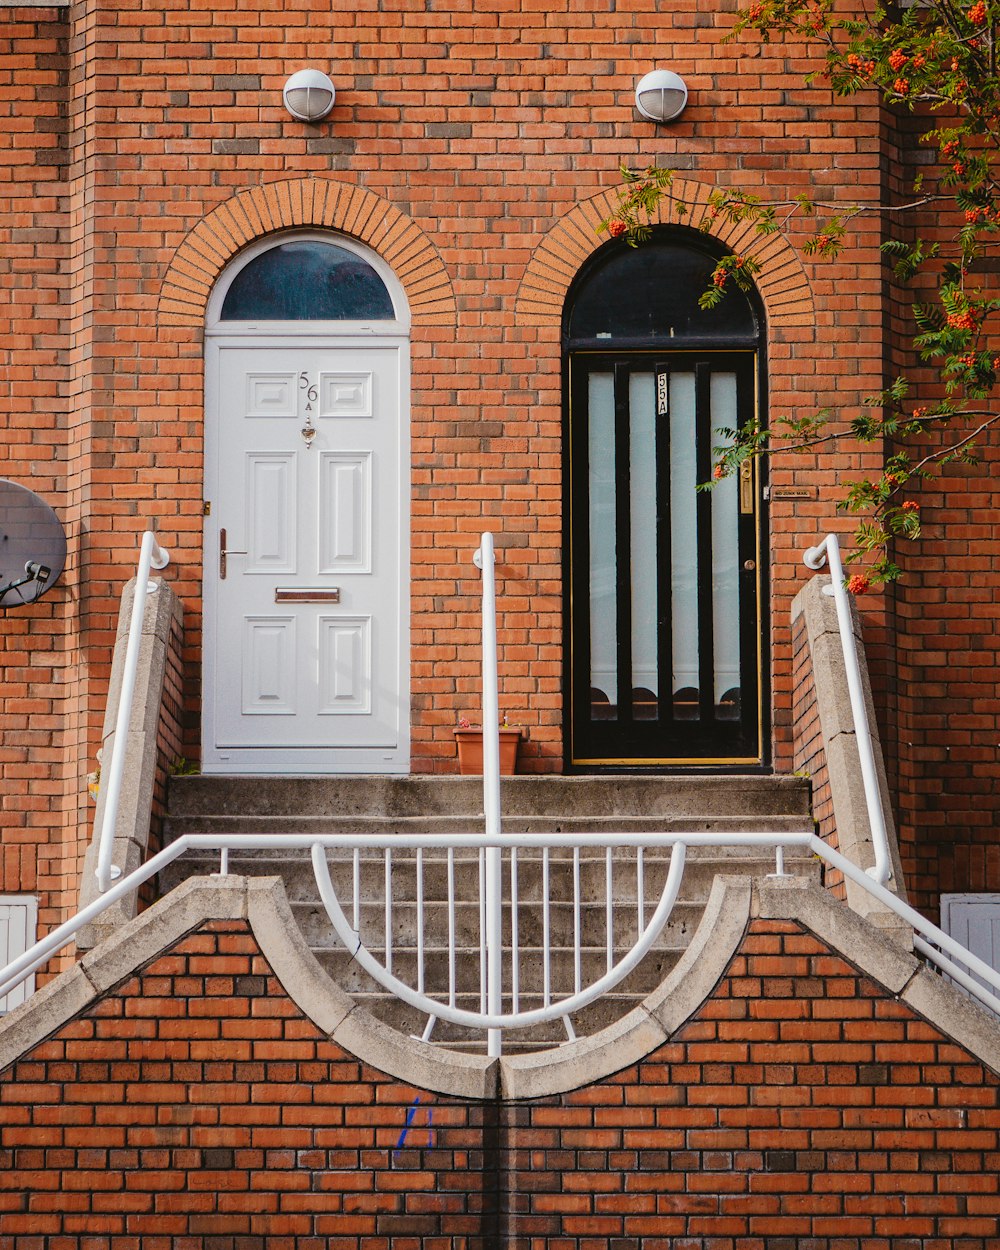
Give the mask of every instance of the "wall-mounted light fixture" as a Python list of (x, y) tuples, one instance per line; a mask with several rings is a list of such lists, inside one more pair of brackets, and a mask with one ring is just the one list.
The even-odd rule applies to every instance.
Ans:
[(290, 76), (285, 85), (283, 91), (284, 104), (289, 113), (297, 119), (310, 122), (317, 122), (327, 116), (333, 108), (335, 97), (335, 89), (331, 80), (327, 75), (316, 69), (303, 69)]
[(643, 116), (659, 124), (670, 122), (680, 116), (686, 105), (688, 97), (687, 85), (680, 76), (668, 70), (654, 70), (642, 77), (636, 86), (636, 107)]

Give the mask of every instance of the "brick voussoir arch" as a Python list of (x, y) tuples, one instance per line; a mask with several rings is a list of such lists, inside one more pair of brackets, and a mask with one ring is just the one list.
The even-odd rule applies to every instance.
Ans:
[[(566, 292), (585, 260), (606, 242), (606, 235), (597, 234), (598, 223), (614, 215), (617, 204), (616, 189), (605, 190), (575, 206), (553, 227), (537, 247), (523, 275), (516, 298), (516, 316), (519, 325), (561, 326)], [(736, 252), (757, 239), (756, 256), (762, 267), (755, 281), (767, 312), (768, 323), (771, 328), (815, 327), (814, 306), (809, 282), (796, 249), (779, 233), (761, 239), (750, 224), (730, 222), (721, 217), (712, 223), (708, 232)], [(700, 225), (713, 187), (693, 180), (675, 179), (672, 186), (673, 198), (662, 200), (657, 221), (663, 224)], [(687, 213), (677, 213), (678, 201), (686, 205)]]
[(202, 327), (210, 292), (221, 271), (242, 248), (270, 233), (297, 228), (327, 228), (347, 234), (372, 248), (391, 266), (406, 293), (413, 325), (454, 325), (457, 312), (452, 282), (435, 247), (416, 223), (388, 201), (365, 189), (328, 179), (306, 178), (259, 185), (241, 192), (200, 220), (180, 244), (165, 274), (158, 303), (161, 324)]

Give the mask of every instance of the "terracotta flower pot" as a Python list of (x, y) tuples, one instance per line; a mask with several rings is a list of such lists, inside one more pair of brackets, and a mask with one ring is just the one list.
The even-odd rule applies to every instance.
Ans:
[[(481, 728), (460, 728), (454, 730), (458, 749), (459, 765), (459, 772), (464, 775), (483, 775), (483, 733)], [(500, 728), (500, 774), (505, 775), (513, 775), (516, 771), (517, 755), (521, 734), (520, 728)]]

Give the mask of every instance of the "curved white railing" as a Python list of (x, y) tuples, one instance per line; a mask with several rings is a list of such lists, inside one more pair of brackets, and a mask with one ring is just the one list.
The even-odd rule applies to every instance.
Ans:
[(99, 889), (104, 892), (122, 871), (111, 863), (124, 771), (128, 734), (131, 721), (143, 623), (148, 594), (156, 591), (157, 585), (150, 582), (150, 569), (163, 569), (169, 562), (169, 553), (158, 544), (153, 530), (148, 530), (142, 535), (116, 720), (114, 744), (111, 759), (102, 775), (102, 786), (105, 792), (102, 819), (98, 836), (97, 880)]
[[(611, 845), (606, 847), (603, 911), (606, 921), (603, 944), (606, 957), (606, 972), (587, 986), (583, 985), (580, 935), (583, 911), (580, 881), (580, 845), (572, 845), (572, 859), (560, 865), (571, 869), (573, 927), (575, 935), (572, 990), (554, 993), (551, 978), (553, 892), (549, 888), (553, 866), (550, 854), (553, 848), (549, 835), (539, 835), (528, 845), (542, 851), (542, 890), (537, 905), (542, 913), (543, 1002), (539, 1008), (521, 1009), (523, 948), (516, 939), (526, 908), (518, 894), (518, 849), (526, 846), (523, 839), (484, 840), (479, 850), (486, 891), (486, 907), (497, 909), (481, 934), (480, 962), (486, 966), (487, 993), (482, 995), (479, 1010), (458, 1007), (455, 939), (449, 942), (445, 998), (436, 998), (425, 989), (425, 924), (423, 847), (416, 851), (416, 987), (408, 985), (393, 973), (393, 916), (392, 853), (400, 849), (396, 840), (386, 850), (385, 929), (381, 936), (385, 957), (381, 961), (362, 940), (359, 896), (354, 895), (354, 925), (349, 924), (335, 892), (324, 847), (313, 843), (312, 858), (320, 895), (337, 935), (358, 964), (389, 991), (429, 1017), (424, 1036), (428, 1041), (437, 1019), (488, 1031), (488, 1041), (498, 1041), (501, 1029), (522, 1028), (562, 1017), (570, 1038), (574, 1035), (569, 1017), (620, 983), (651, 949), (670, 916), (680, 888), (686, 852), (685, 843), (673, 843), (665, 881), (653, 914), (646, 923), (643, 879), (643, 846), (627, 867), (635, 867), (637, 939), (616, 959), (615, 927), (622, 908), (617, 900), (621, 890), (621, 866), (616, 880)], [(509, 947), (509, 1010), (503, 1010), (503, 945), (501, 939), (504, 905), (500, 897), (490, 895), (492, 886), (484, 868), (490, 854), (501, 861), (504, 850), (509, 851), (509, 898), (506, 907), (513, 939)], [(449, 914), (454, 914), (454, 847), (448, 848)], [(354, 877), (360, 876), (356, 861)]]
[(838, 540), (835, 534), (828, 534), (821, 542), (804, 553), (803, 560), (808, 568), (818, 572), (828, 562), (831, 578), (831, 591), (835, 602), (856, 740), (876, 863), (866, 871), (883, 887), (893, 874), (885, 820), (872, 745), (870, 728), (862, 685), (857, 651)]

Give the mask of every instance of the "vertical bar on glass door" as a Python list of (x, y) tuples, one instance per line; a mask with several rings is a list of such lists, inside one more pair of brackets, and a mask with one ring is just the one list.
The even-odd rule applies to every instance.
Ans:
[(617, 639), (615, 602), (617, 581), (616, 562), (616, 486), (614, 373), (594, 372), (587, 377), (588, 447), (588, 487), (590, 676), (591, 704), (591, 719), (596, 718), (596, 706), (607, 709), (601, 718), (613, 719), (618, 705)]
[(632, 715), (635, 720), (648, 721), (657, 719), (658, 661), (658, 607), (657, 528), (656, 381), (654, 373), (634, 372), (629, 377), (629, 468), (631, 631), (631, 669)]
[(671, 631), (673, 644), (672, 665), (672, 689), (675, 720), (696, 720), (699, 677), (699, 642), (697, 532), (696, 392), (694, 372), (674, 372), (670, 374), (669, 390), (670, 570)]
[[(699, 719), (702, 725), (709, 726), (714, 722), (714, 623), (712, 573), (713, 565), (711, 492), (701, 492), (696, 497), (697, 531), (697, 573), (699, 690)], [(714, 443), (711, 414), (711, 365), (700, 362), (696, 366), (696, 480), (703, 483), (712, 480)]]
[(674, 720), (672, 584), (669, 568), (672, 526), (671, 477), (670, 371), (664, 362), (655, 366), (657, 404), (655, 441), (656, 507), (655, 519), (656, 529), (655, 554), (657, 573), (657, 669), (658, 675), (657, 698), (657, 716), (662, 727), (671, 726)]
[[(738, 719), (741, 680), (740, 671), (739, 483), (736, 474), (717, 481), (711, 493), (712, 521), (712, 570), (714, 661), (713, 690), (716, 719), (729, 721)], [(711, 424), (714, 431), (736, 428), (738, 419), (736, 374), (732, 372), (715, 372), (711, 378)], [(715, 434), (715, 441), (721, 444), (721, 438)]]
[(630, 725), (633, 719), (632, 690), (634, 684), (632, 672), (631, 523), (629, 483), (626, 468), (630, 463), (629, 366), (620, 363), (615, 369), (615, 441), (616, 463), (624, 471), (615, 478), (615, 500), (616, 542), (615, 547), (616, 583), (618, 703), (618, 721)]

